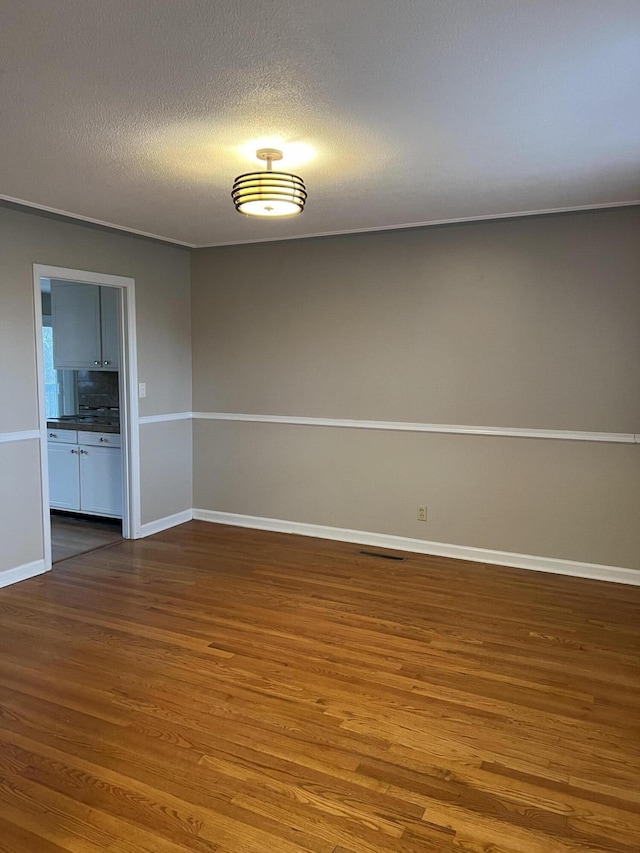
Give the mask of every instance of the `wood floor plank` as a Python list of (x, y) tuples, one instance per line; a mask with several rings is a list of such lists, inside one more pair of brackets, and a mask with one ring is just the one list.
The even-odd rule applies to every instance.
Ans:
[(94, 549), (99, 548), (117, 541), (121, 538), (122, 524), (120, 520), (78, 516), (55, 512), (50, 515), (52, 560), (54, 564)]
[(146, 539), (120, 542), (62, 563), (49, 574), (0, 591), (0, 853), (413, 853), (638, 853), (640, 845), (640, 589), (415, 555), (393, 564), (365, 556), (349, 544), (192, 522)]

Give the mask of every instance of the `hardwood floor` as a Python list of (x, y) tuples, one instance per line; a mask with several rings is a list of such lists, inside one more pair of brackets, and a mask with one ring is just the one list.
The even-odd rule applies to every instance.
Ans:
[(83, 517), (51, 512), (51, 523), (52, 555), (52, 562), (56, 563), (69, 558), (112, 543), (122, 538), (122, 524), (120, 520), (114, 519), (103, 519), (92, 517)]
[(122, 542), (65, 562), (48, 574), (0, 591), (0, 852), (5, 853), (403, 853), (604, 853), (638, 853), (640, 842), (640, 589), (407, 554), (405, 563), (360, 555), (354, 545), (193, 522), (144, 540)]

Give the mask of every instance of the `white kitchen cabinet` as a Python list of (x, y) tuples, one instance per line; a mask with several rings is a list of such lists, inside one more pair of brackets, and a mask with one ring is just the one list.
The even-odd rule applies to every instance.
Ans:
[(119, 365), (120, 340), (119, 327), (119, 296), (120, 292), (118, 288), (102, 286), (99, 287), (100, 293), (101, 327), (101, 347), (102, 369), (107, 370), (117, 370)]
[(121, 452), (119, 448), (91, 446), (79, 446), (80, 469), (80, 510), (87, 513), (115, 517), (122, 517), (122, 511)]
[(53, 337), (53, 359), (55, 369), (119, 370), (119, 289), (89, 284), (80, 284), (54, 281), (51, 285), (51, 302)]
[(47, 431), (48, 441), (59, 443), (78, 444), (78, 434), (77, 430), (69, 429), (59, 429), (53, 428)]
[(55, 508), (73, 511), (77, 511), (80, 507), (79, 446), (65, 442), (59, 443), (50, 439), (48, 445), (49, 491), (50, 505)]
[(117, 518), (122, 518), (122, 476), (120, 436), (116, 434), (83, 431), (77, 432), (60, 430), (55, 433), (49, 432), (48, 449), (50, 505), (53, 508)]

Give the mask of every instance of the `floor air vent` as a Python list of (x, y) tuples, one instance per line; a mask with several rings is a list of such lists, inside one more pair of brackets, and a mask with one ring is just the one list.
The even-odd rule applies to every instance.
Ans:
[(360, 550), (358, 553), (361, 555), (377, 558), (394, 561), (405, 561), (406, 557), (382, 553), (373, 551), (365, 550)]

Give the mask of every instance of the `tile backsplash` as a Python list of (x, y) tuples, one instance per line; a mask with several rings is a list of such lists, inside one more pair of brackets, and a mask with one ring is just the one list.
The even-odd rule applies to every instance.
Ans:
[(77, 370), (77, 393), (79, 409), (92, 408), (119, 408), (119, 396), (118, 373), (113, 371), (101, 371)]

